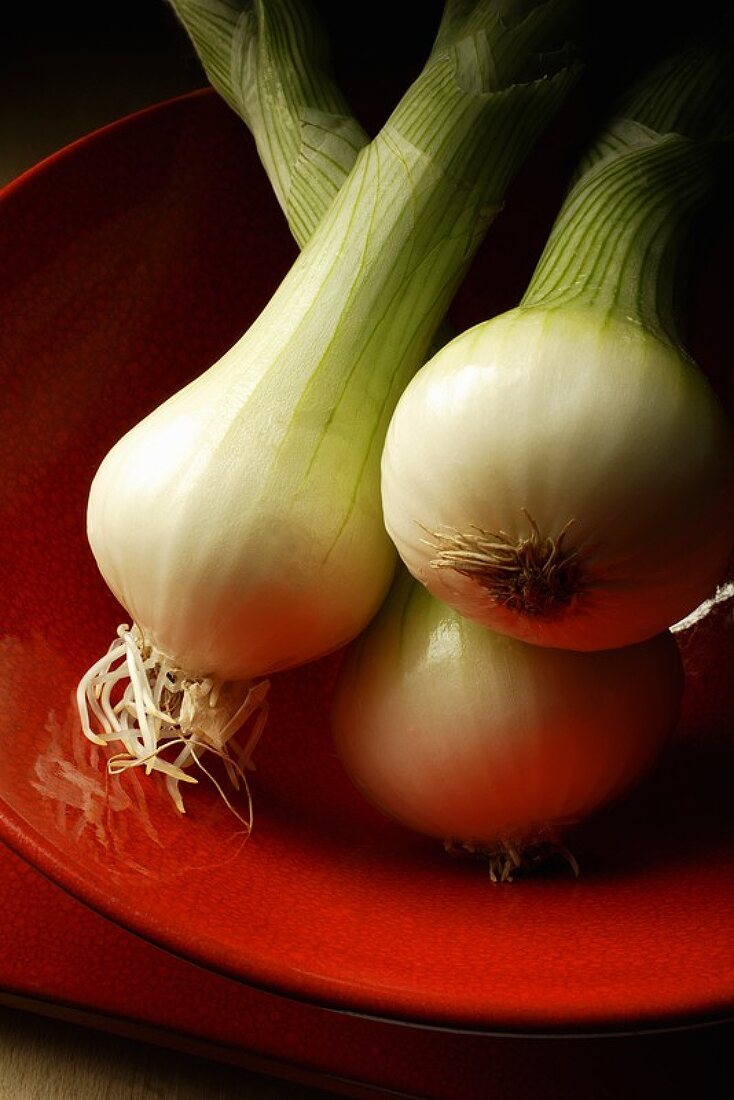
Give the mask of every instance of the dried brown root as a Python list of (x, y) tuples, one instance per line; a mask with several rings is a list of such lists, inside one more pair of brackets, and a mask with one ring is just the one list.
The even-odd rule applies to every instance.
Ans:
[(571, 868), (575, 877), (579, 877), (580, 871), (579, 864), (571, 851), (557, 838), (544, 836), (535, 840), (519, 843), (507, 838), (490, 845), (448, 838), (444, 842), (444, 848), (452, 856), (477, 858), (487, 863), (490, 881), (494, 883), (512, 883), (516, 872), (531, 872), (551, 860), (561, 856)]
[(425, 542), (436, 554), (429, 564), (436, 569), (450, 569), (478, 582), (496, 604), (529, 616), (546, 616), (565, 607), (583, 588), (583, 575), (577, 551), (565, 549), (564, 541), (575, 520), (569, 520), (555, 537), (541, 535), (538, 525), (526, 509), (522, 509), (530, 526), (530, 534), (514, 538), (505, 531), (489, 532), (473, 525), (465, 530), (427, 531)]

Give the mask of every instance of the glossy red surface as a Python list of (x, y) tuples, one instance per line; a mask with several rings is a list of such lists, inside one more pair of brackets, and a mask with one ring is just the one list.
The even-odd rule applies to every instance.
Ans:
[(225, 978), (163, 952), (81, 905), (0, 844), (0, 934), (12, 950), (0, 951), (0, 1002), (141, 1040), (199, 1054), (359, 1100), (375, 1100), (384, 1095), (425, 1100), (484, 1100), (493, 1094), (509, 1100), (543, 1096), (543, 1100), (608, 1100), (703, 1095), (709, 1081), (714, 1091), (731, 1046), (734, 1023), (640, 1035), (546, 1039), (462, 1033), (393, 1023), (321, 1008), (277, 996)]
[[(82, 140), (23, 177), (0, 196), (0, 362), (2, 371), (0, 601), (0, 838), (79, 900), (141, 937), (211, 971), (297, 1002), (394, 1020), (487, 1032), (561, 1033), (639, 1029), (724, 1018), (734, 1010), (734, 804), (730, 795), (734, 742), (729, 714), (734, 631), (730, 604), (681, 638), (689, 681), (680, 735), (657, 770), (627, 797), (578, 829), (572, 843), (583, 872), (577, 881), (563, 864), (504, 888), (491, 886), (481, 865), (449, 859), (440, 847), (381, 818), (352, 788), (333, 754), (328, 731), (328, 697), (339, 656), (273, 678), (271, 716), (251, 780), (256, 826), (248, 841), (213, 789), (202, 784), (189, 795), (182, 819), (156, 782), (131, 773), (110, 779), (99, 750), (82, 739), (72, 698), (79, 676), (107, 646), (124, 615), (98, 576), (85, 539), (85, 504), (90, 479), (103, 454), (128, 426), (216, 358), (253, 319), (296, 254), (247, 135), (214, 95), (204, 91), (153, 109)], [(475, 265), (457, 309), (462, 324), (505, 302), (525, 275), (512, 235), (531, 224), (535, 207), (520, 183), (513, 206)], [(716, 370), (715, 291), (699, 298), (699, 344)], [(495, 256), (515, 256), (515, 271), (498, 290)]]

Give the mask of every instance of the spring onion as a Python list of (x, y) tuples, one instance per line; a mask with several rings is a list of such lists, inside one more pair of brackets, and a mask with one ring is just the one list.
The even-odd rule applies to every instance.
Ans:
[(634, 646), (586, 653), (532, 645), (487, 629), (438, 601), (402, 569), (377, 617), (347, 650), (339, 675), (331, 714), (337, 754), (354, 783), (369, 801), (407, 827), (443, 841), (448, 849), (463, 849), (487, 859), (492, 880), (509, 881), (516, 870), (561, 851), (575, 865), (566, 843), (574, 825), (632, 787), (654, 762), (676, 726), (684, 681), (677, 647), (669, 631)]
[(685, 350), (680, 334), (679, 276), (691, 225), (716, 192), (723, 141), (733, 133), (731, 38), (722, 34), (716, 44), (698, 43), (662, 63), (627, 99), (583, 161), (581, 174), (567, 196), (520, 306), (467, 330), (443, 348), (414, 378), (400, 398), (387, 435), (381, 471), (386, 526), (410, 572), (437, 597), (491, 628), (539, 644), (586, 650), (617, 647), (652, 637), (687, 615), (712, 593), (724, 574), (734, 543), (734, 444), (731, 424), (707, 380)]
[[(491, 3), (462, 4), (450, 23), (456, 33), (444, 39), (376, 137), (363, 148), (338, 195), (262, 314), (224, 357), (124, 435), (104, 459), (90, 486), (87, 535), (102, 576), (133, 621), (80, 682), (78, 697), (84, 732), (95, 741), (119, 741), (131, 761), (169, 772), (175, 798), (192, 745), (222, 753), (242, 719), (261, 712), (264, 676), (330, 652), (354, 637), (374, 615), (392, 579), (396, 554), (381, 522), (379, 463), (385, 430), (399, 393), (421, 363), (436, 328), (523, 159), (576, 80), (577, 67), (565, 50), (549, 54), (568, 5), (558, 0), (529, 7), (519, 2), (502, 4), (502, 18)], [(167, 742), (179, 751), (173, 764), (161, 758)]]

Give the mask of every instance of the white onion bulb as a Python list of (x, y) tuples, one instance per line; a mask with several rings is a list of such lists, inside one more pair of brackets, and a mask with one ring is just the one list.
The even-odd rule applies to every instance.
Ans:
[(382, 487), (385, 524), (410, 572), (436, 596), (491, 628), (537, 644), (583, 650), (614, 648), (650, 637), (681, 619), (711, 595), (723, 575), (734, 544), (734, 447), (731, 424), (701, 371), (679, 350), (636, 323), (565, 307), (559, 310), (518, 308), (467, 331), (440, 350), (409, 384), (393, 415), (383, 454)]
[(349, 776), (369, 801), (410, 829), (487, 854), (493, 877), (508, 878), (516, 865), (549, 845), (561, 844), (566, 829), (630, 788), (654, 762), (676, 725), (684, 682), (678, 648), (669, 631), (642, 643), (614, 650), (587, 653), (533, 646), (493, 632), (459, 616), (401, 573), (377, 618), (345, 654), (332, 710), (336, 750)]

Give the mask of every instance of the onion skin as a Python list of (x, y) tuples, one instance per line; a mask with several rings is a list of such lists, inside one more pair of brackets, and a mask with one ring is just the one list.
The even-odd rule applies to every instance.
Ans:
[(401, 573), (377, 618), (345, 654), (333, 703), (333, 735), (338, 756), (356, 787), (378, 809), (414, 831), (490, 852), (508, 844), (522, 849), (563, 834), (564, 829), (630, 789), (653, 764), (676, 728), (683, 690), (683, 673), (678, 648), (669, 631), (631, 647), (587, 653), (533, 646), (490, 631), (459, 616)]
[[(683, 352), (635, 322), (582, 309), (520, 308), (472, 328), (439, 351), (411, 382), (398, 403), (387, 436), (382, 463), (383, 508), (387, 529), (409, 571), (436, 596), (485, 626), (537, 644), (581, 650), (608, 649), (648, 639), (681, 619), (711, 594), (724, 573), (734, 542), (734, 446), (731, 424), (703, 374)], [(543, 538), (556, 538), (565, 528), (564, 549), (573, 554), (579, 578), (568, 599), (540, 614), (508, 606), (477, 577), (437, 565), (436, 532), (506, 532), (514, 541), (528, 536), (531, 518)]]

